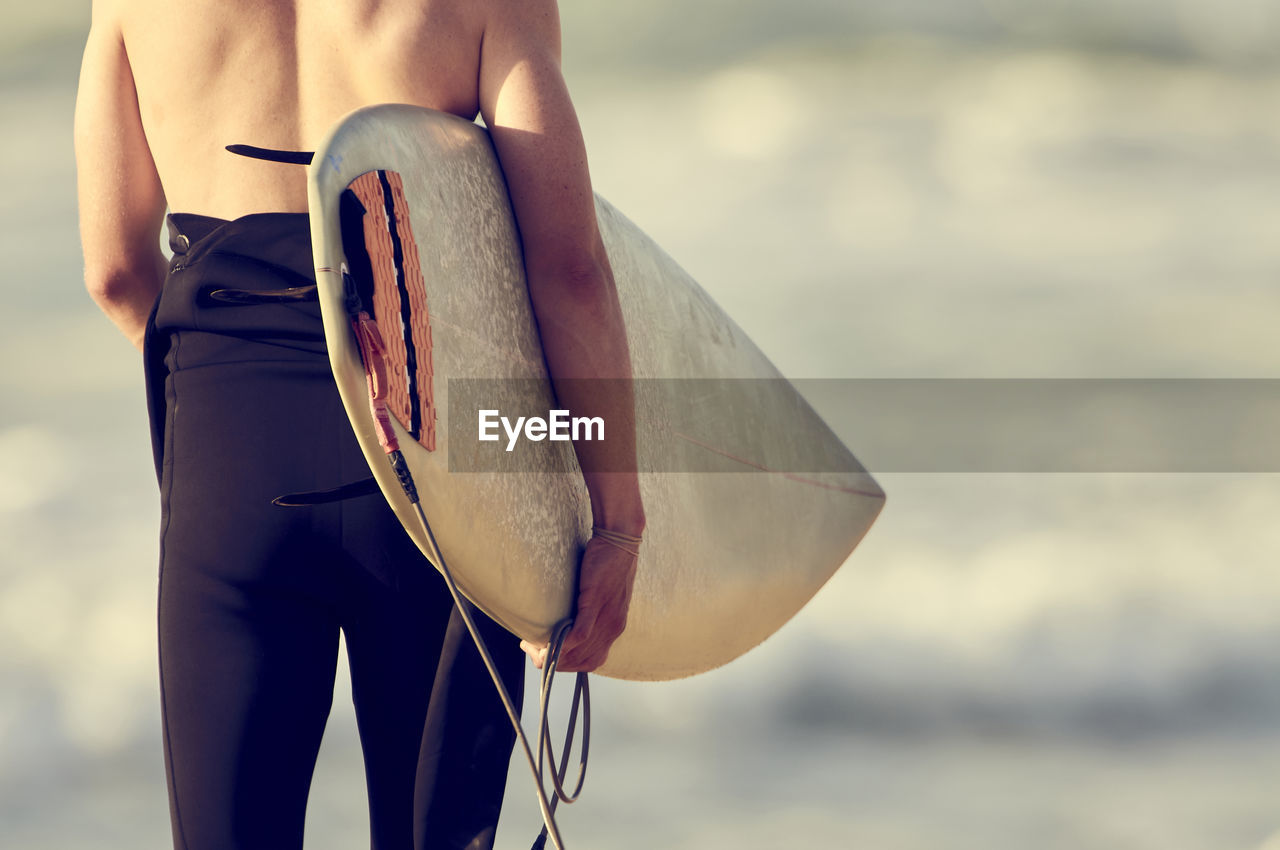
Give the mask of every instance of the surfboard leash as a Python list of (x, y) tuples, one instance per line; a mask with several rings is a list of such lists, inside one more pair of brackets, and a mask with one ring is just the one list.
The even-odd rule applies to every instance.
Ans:
[[(425, 533), (434, 562), (438, 565), (455, 604), (478, 650), (496, 688), (518, 738), (535, 781), (537, 796), (544, 826), (533, 844), (533, 850), (541, 850), (549, 836), (557, 850), (566, 850), (554, 815), (558, 802), (572, 803), (576, 800), (584, 784), (590, 729), (590, 703), (586, 672), (577, 674), (569, 725), (559, 768), (555, 768), (548, 723), (548, 712), (551, 688), (564, 639), (572, 628), (573, 619), (565, 619), (557, 625), (544, 663), (540, 693), (540, 716), (537, 759), (534, 755), (514, 704), (471, 613), (471, 603), (462, 596), (437, 544), (429, 523), (414, 489), (411, 504)], [(583, 717), (583, 738), (577, 783), (572, 795), (565, 794), (563, 788), (581, 696)], [(546, 789), (543, 769), (544, 757), (549, 755), (553, 768), (551, 773), (554, 792), (549, 798)], [(413, 480), (398, 448), (391, 459), (403, 486), (401, 470)]]
[[(544, 769), (544, 754), (552, 767), (551, 776), (555, 794), (550, 799), (549, 810), (553, 816), (559, 802), (572, 803), (578, 799), (584, 784), (589, 752), (591, 711), (588, 673), (577, 672), (563, 750), (557, 767), (549, 726), (549, 706), (553, 681), (556, 674), (563, 644), (572, 628), (573, 620), (567, 619), (560, 622), (552, 634), (542, 672), (540, 687), (538, 750), (536, 778), (539, 790), (545, 792)], [(583, 721), (582, 743), (577, 780), (572, 794), (566, 794), (563, 785), (568, 769), (568, 764), (578, 717), (580, 704)], [(548, 824), (545, 818), (543, 827), (530, 850), (542, 850), (549, 835)]]
[[(519, 714), (472, 616), (471, 605), (462, 595), (437, 543), (420, 501), (415, 482), (392, 427), (388, 403), (383, 341), (376, 322), (365, 310), (357, 309), (350, 320), (364, 366), (370, 407), (379, 442), (424, 531), (431, 559), (437, 565), (462, 619), (485, 664), (519, 740), (535, 781), (543, 823), (542, 830), (533, 845), (533, 850), (541, 850), (549, 836), (557, 850), (566, 850), (554, 815), (558, 802), (572, 803), (578, 798), (584, 785), (590, 738), (590, 699), (587, 673), (579, 672), (576, 678), (567, 733), (558, 766), (552, 745), (548, 719), (551, 691), (564, 641), (573, 626), (573, 618), (562, 620), (553, 631), (542, 673), (539, 704), (539, 733), (536, 759), (519, 718)], [(578, 776), (573, 793), (565, 793), (564, 784), (580, 707), (584, 719)], [(544, 764), (550, 760), (553, 792), (549, 799), (545, 783)]]

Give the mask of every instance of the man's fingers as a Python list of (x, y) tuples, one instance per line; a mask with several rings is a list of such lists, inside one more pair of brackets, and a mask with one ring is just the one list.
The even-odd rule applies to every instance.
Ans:
[(580, 609), (570, 632), (566, 637), (562, 646), (558, 668), (567, 672), (577, 672), (575, 665), (581, 661), (588, 644), (592, 642), (592, 633), (595, 627), (596, 617), (596, 612), (589, 609)]
[(577, 623), (565, 641), (562, 650), (558, 668), (566, 672), (577, 672), (583, 670), (589, 671), (598, 665), (585, 666), (598, 652), (598, 639), (593, 635), (594, 621), (589, 624), (584, 624), (580, 629)]
[(601, 650), (598, 646), (589, 650), (584, 649), (574, 654), (563, 657), (557, 669), (567, 673), (580, 672), (592, 672), (604, 663), (607, 658), (608, 652), (607, 648)]
[(545, 645), (539, 646), (526, 641), (522, 640), (519, 647), (528, 655), (535, 668), (542, 669), (545, 662), (548, 649)]
[(580, 633), (576, 627), (566, 639), (558, 668), (565, 672), (592, 671), (604, 664), (614, 641), (624, 632), (625, 623), (595, 620), (590, 623), (590, 628), (584, 628)]

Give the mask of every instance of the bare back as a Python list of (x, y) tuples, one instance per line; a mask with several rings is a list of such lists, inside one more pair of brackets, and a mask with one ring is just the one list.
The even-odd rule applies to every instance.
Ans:
[(238, 143), (289, 150), (314, 150), (327, 130), (347, 111), (379, 101), (411, 103), (474, 118), (479, 109), (478, 76), (485, 3), (457, 0), (195, 0), (176, 4), (167, 0), (119, 0), (120, 27), (135, 82), (141, 123), (170, 209), (228, 218), (264, 211), (304, 211), (307, 207), (304, 169), (252, 160), (225, 152), (224, 145)]
[(80, 228), (88, 288), (110, 317), (137, 347), (168, 266), (157, 240), (165, 209), (231, 219), (258, 212), (305, 212), (307, 172), (299, 167), (248, 159), (226, 152), (225, 145), (240, 143), (278, 149), (315, 150), (330, 127), (351, 110), (374, 103), (405, 102), (472, 118), (482, 114), (497, 151), (519, 227), (531, 292), (539, 281), (607, 280), (607, 259), (599, 236), (582, 132), (561, 70), (559, 13), (555, 0), (183, 0), (93, 0), (74, 117)]

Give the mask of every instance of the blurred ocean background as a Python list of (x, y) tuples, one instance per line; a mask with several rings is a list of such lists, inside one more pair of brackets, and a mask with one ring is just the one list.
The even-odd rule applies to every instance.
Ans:
[[(652, 1), (630, 6), (563, 0), (567, 74), (586, 132), (596, 186), (684, 264), (789, 376), (806, 378), (1277, 377), (1280, 367), (1280, 5), (1268, 0), (752, 0)], [(1256, 850), (1280, 848), (1280, 482), (1266, 474), (880, 474), (889, 506), (860, 549), (806, 610), (760, 649), (714, 674), (663, 685), (594, 682), (595, 737), (587, 793), (561, 817), (569, 847), (928, 850)], [(48, 0), (5, 8), (0, 39), (0, 249), (7, 275), (0, 383), (0, 847), (24, 850), (165, 847), (170, 833), (160, 750), (154, 616), (158, 514), (138, 356), (82, 292), (70, 124), (88, 3)], [(308, 849), (367, 846), (363, 778), (346, 681), (340, 680), (309, 810)], [(527, 847), (539, 823), (522, 762), (514, 761), (499, 844), (505, 850)], [(859, 435), (833, 420), (856, 453)]]

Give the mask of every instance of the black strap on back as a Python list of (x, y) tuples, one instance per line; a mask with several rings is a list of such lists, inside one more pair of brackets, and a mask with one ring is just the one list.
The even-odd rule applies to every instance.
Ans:
[(314, 157), (314, 152), (276, 150), (241, 144), (225, 145), (226, 150), (234, 154), (256, 159), (289, 164), (309, 165)]
[(250, 305), (274, 303), (289, 303), (317, 301), (317, 286), (313, 284), (306, 286), (299, 286), (276, 290), (252, 290), (225, 288), (210, 289), (207, 293), (209, 299), (223, 304), (242, 305)]
[(368, 495), (380, 492), (380, 488), (373, 476), (326, 490), (305, 492), (282, 495), (272, 500), (272, 504), (284, 507), (298, 507), (325, 504)]

